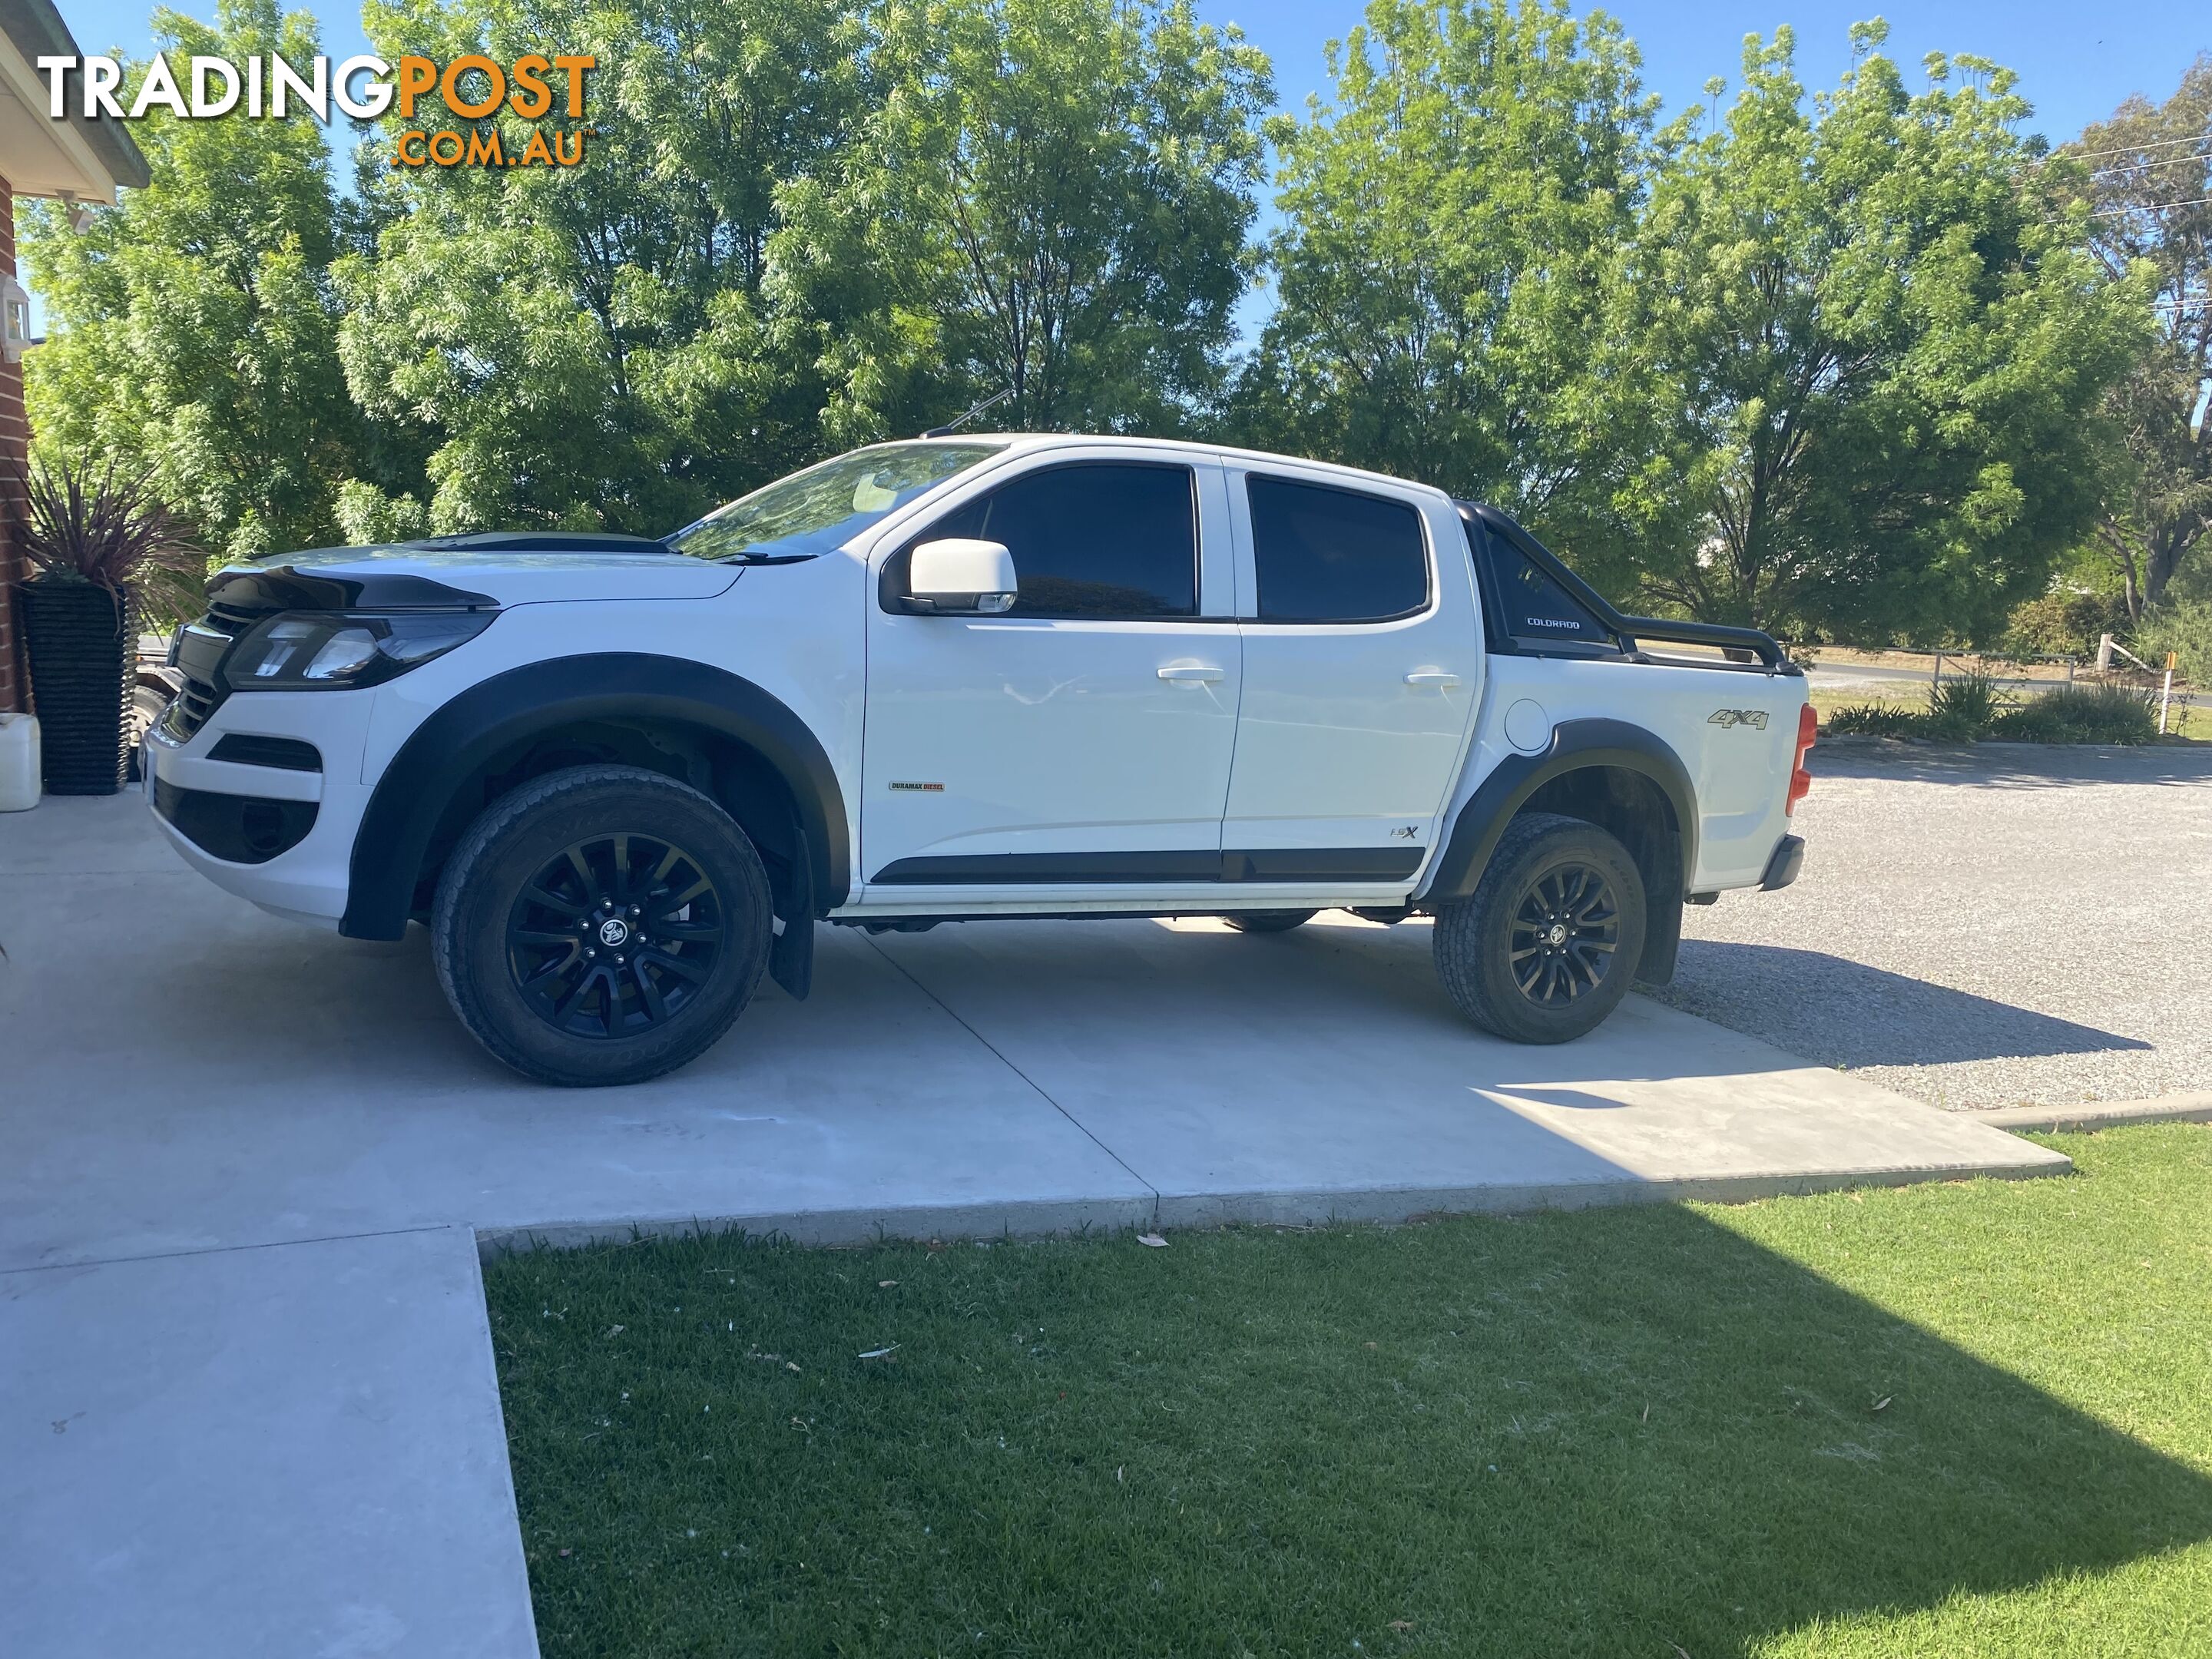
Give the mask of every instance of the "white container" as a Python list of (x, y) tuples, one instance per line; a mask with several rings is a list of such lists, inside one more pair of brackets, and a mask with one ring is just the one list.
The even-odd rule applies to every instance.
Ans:
[(33, 715), (17, 713), (0, 713), (0, 811), (25, 811), (37, 805), (40, 799), (41, 761), (39, 722)]

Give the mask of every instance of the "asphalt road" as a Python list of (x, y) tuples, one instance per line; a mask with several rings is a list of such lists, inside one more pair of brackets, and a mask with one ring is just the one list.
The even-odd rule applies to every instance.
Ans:
[(1814, 788), (1797, 816), (1809, 850), (1801, 881), (1780, 894), (1735, 893), (1687, 913), (1678, 979), (1662, 996), (1674, 1006), (1938, 1105), (1956, 1109), (2138, 1099), (2206, 1086), (2212, 1079), (2212, 745), (2134, 750), (1989, 745), (1958, 751), (1827, 739), (1814, 753)]

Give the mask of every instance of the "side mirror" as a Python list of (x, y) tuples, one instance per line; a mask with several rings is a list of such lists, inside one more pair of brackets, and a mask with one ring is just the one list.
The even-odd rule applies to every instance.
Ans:
[(1010, 550), (1002, 543), (971, 538), (943, 538), (921, 544), (912, 550), (905, 599), (915, 611), (941, 614), (1001, 614), (1011, 610), (1018, 595), (1018, 580)]

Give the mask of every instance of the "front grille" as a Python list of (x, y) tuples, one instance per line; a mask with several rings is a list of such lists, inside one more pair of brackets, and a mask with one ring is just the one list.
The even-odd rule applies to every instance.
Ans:
[(215, 687), (187, 676), (183, 689), (170, 702), (161, 721), (161, 734), (180, 744), (187, 741), (203, 726), (222, 699)]
[(224, 698), (218, 684), (218, 667), (238, 638), (259, 621), (261, 613), (216, 602), (205, 615), (179, 632), (174, 659), (185, 679), (184, 688), (166, 710), (159, 728), (164, 737), (180, 744), (187, 741), (199, 730)]

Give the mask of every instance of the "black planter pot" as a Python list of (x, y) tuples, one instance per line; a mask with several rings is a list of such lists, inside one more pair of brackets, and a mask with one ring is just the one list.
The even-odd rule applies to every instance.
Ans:
[(125, 717), (135, 676), (137, 605), (126, 589), (121, 598), (93, 583), (45, 578), (25, 582), (16, 591), (40, 736), (45, 789), (55, 794), (112, 794), (121, 787), (128, 775), (131, 732)]

